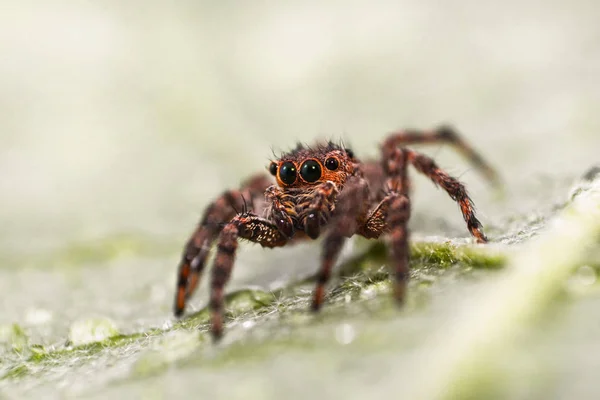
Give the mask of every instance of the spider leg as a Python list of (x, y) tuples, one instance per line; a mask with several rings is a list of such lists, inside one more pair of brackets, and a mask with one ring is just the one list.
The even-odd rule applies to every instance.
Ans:
[(372, 211), (359, 234), (369, 238), (376, 238), (385, 233), (389, 233), (390, 241), (390, 257), (392, 265), (394, 278), (393, 289), (395, 299), (401, 304), (404, 300), (408, 281), (410, 276), (409, 269), (409, 259), (410, 255), (408, 222), (411, 214), (411, 204), (409, 196), (410, 183), (407, 171), (408, 157), (405, 149), (395, 147), (384, 149), (384, 169), (388, 178), (386, 182), (387, 193), (376, 208)]
[(318, 311), (321, 307), (323, 303), (325, 292), (325, 287), (329, 280), (331, 275), (331, 271), (346, 239), (356, 233), (359, 225), (359, 221), (364, 220), (368, 205), (369, 189), (367, 181), (363, 178), (359, 177), (354, 177), (349, 179), (339, 197), (336, 205), (335, 214), (333, 218), (329, 224), (328, 233), (324, 241), (322, 257), (320, 268), (317, 274), (317, 282), (311, 307), (313, 311)]
[[(405, 207), (410, 207), (409, 191), (410, 187), (410, 183), (407, 172), (407, 165), (408, 161), (403, 150), (396, 148), (392, 148), (390, 154), (386, 155), (385, 169), (382, 169), (382, 173), (387, 177), (381, 190), (383, 197), (377, 205), (370, 213), (363, 225), (359, 227), (358, 234), (369, 239), (374, 239), (379, 238), (382, 234), (390, 232), (397, 223), (403, 223), (408, 221), (409, 215), (401, 221), (394, 220), (392, 224), (389, 223), (388, 216), (392, 209), (394, 214)], [(395, 200), (401, 197), (406, 198), (406, 205), (400, 204), (400, 200)]]
[(193, 293), (197, 287), (213, 242), (222, 229), (224, 224), (236, 215), (238, 210), (244, 207), (245, 202), (251, 209), (255, 201), (271, 183), (265, 175), (258, 175), (249, 179), (240, 190), (227, 190), (207, 207), (198, 226), (185, 246), (178, 270), (177, 287), (174, 308), (174, 314), (178, 317), (183, 314), (187, 300)]
[(214, 265), (212, 270), (211, 291), (209, 306), (211, 313), (211, 333), (215, 341), (221, 339), (223, 332), (223, 319), (224, 287), (230, 279), (239, 238), (246, 239), (260, 244), (264, 247), (279, 247), (285, 245), (288, 240), (287, 236), (280, 231), (277, 226), (268, 220), (249, 213), (235, 216), (222, 230), (219, 237)]
[(411, 204), (408, 195), (392, 191), (385, 196), (375, 209), (370, 214), (364, 225), (361, 227), (357, 233), (367, 238), (378, 238), (385, 233), (389, 233), (390, 239), (390, 257), (392, 265), (394, 279), (394, 297), (399, 303), (403, 302), (409, 277), (409, 259), (410, 255), (409, 240), (409, 232), (407, 227), (411, 212)]
[(453, 127), (444, 125), (432, 130), (421, 131), (419, 130), (402, 130), (394, 132), (385, 140), (384, 147), (402, 147), (413, 144), (424, 144), (447, 143), (454, 147), (460, 153), (488, 180), (494, 185), (500, 186), (500, 177), (496, 170), (488, 164), (485, 160), (473, 147), (469, 145)]
[(469, 197), (464, 186), (439, 168), (431, 158), (408, 149), (389, 145), (383, 147), (383, 172), (388, 177), (385, 183), (387, 193), (359, 229), (357, 233), (368, 238), (377, 238), (385, 233), (389, 233), (390, 241), (390, 255), (394, 273), (394, 297), (400, 303), (404, 301), (409, 276), (409, 259), (410, 255), (409, 242), (409, 233), (407, 226), (411, 212), (411, 204), (409, 196), (410, 182), (407, 172), (408, 163), (412, 164), (420, 172), (426, 175), (437, 185), (441, 186), (459, 205), (470, 232), (481, 244), (487, 241), (480, 223), (475, 215), (473, 203)]
[(474, 203), (470, 198), (464, 185), (439, 168), (433, 160), (429, 157), (408, 149), (402, 149), (406, 154), (408, 160), (418, 171), (427, 176), (438, 186), (445, 190), (451, 198), (457, 202), (460, 208), (469, 231), (473, 237), (475, 237), (478, 243), (486, 243), (487, 239), (483, 231), (481, 223), (476, 217)]

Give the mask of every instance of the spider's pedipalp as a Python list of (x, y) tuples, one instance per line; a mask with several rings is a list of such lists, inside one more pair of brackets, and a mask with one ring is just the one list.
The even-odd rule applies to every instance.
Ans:
[(265, 217), (271, 220), (286, 237), (291, 238), (295, 232), (294, 220), (297, 216), (295, 209), (295, 204), (291, 195), (285, 192), (276, 186), (272, 185), (265, 192), (265, 197), (269, 205), (265, 213)]
[(306, 201), (302, 203), (298, 204), (298, 208), (302, 210), (300, 217), (300, 224), (304, 229), (305, 232), (310, 238), (315, 239), (319, 237), (321, 230), (321, 226), (326, 224), (333, 210), (336, 197), (339, 192), (335, 183), (328, 181), (318, 186), (306, 196)]

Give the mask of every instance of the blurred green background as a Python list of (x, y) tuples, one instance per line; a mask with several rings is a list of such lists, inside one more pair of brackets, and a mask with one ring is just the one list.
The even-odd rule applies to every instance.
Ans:
[[(49, 2), (4, 2), (0, 16), (0, 287), (3, 294), (0, 323), (22, 325), (33, 343), (61, 347), (75, 321), (99, 316), (114, 321), (121, 332), (130, 333), (171, 324), (171, 305), (178, 254), (206, 204), (224, 188), (235, 186), (247, 175), (263, 170), (273, 155), (292, 147), (297, 140), (344, 139), (360, 157), (376, 156), (378, 143), (392, 130), (404, 127), (427, 128), (450, 122), (499, 170), (506, 184), (506, 197), (500, 201), (465, 161), (444, 146), (422, 148), (450, 172), (466, 182), (492, 239), (512, 243), (566, 198), (569, 187), (588, 167), (599, 162), (600, 136), (600, 6), (594, 0), (481, 2), (472, 0), (442, 1), (215, 2), (203, 1), (160, 1)], [(148, 390), (137, 380), (114, 386), (115, 377), (127, 376), (134, 358), (119, 354), (95, 367), (92, 361), (75, 369), (47, 370), (26, 381), (3, 380), (8, 396), (35, 393), (81, 396), (96, 393), (156, 397), (193, 392), (232, 398), (326, 395), (357, 397), (370, 393), (400, 397), (403, 385), (389, 371), (409, 373), (416, 332), (426, 332), (447, 309), (434, 307), (414, 316), (375, 322), (379, 335), (354, 351), (330, 354), (327, 340), (316, 352), (264, 357), (253, 365), (214, 372), (203, 354), (193, 367), (161, 371), (160, 390)], [(247, 246), (242, 247), (230, 289), (253, 285), (270, 288), (315, 271), (320, 247), (314, 244), (273, 251)], [(468, 235), (456, 205), (423, 178), (416, 178), (412, 226), (415, 238), (463, 238)], [(533, 392), (540, 398), (569, 398), (592, 389), (584, 367), (566, 375), (553, 393)], [(433, 304), (458, 304), (470, 283), (452, 281), (435, 290)], [(512, 398), (531, 398), (526, 381), (514, 385)], [(566, 359), (540, 345), (539, 353), (564, 364)], [(204, 306), (205, 293), (194, 297), (192, 311)], [(368, 318), (359, 313), (357, 326), (372, 326)], [(394, 351), (385, 350), (412, 329)], [(335, 328), (337, 321), (321, 326), (321, 334)], [(325, 360), (322, 371), (312, 371), (314, 364)], [(579, 325), (574, 337), (592, 328)], [(366, 380), (380, 391), (367, 392)], [(364, 356), (369, 367), (355, 365)], [(268, 377), (256, 371), (277, 377), (270, 387)], [(586, 299), (597, 305), (600, 294)], [(234, 391), (229, 382), (242, 381)], [(312, 384), (298, 383), (304, 375)]]

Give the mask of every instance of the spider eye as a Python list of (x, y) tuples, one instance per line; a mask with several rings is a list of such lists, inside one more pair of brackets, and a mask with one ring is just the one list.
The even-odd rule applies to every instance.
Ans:
[(302, 178), (306, 181), (311, 183), (317, 181), (321, 176), (321, 167), (317, 161), (313, 160), (307, 160), (302, 164), (300, 173)]
[(269, 172), (270, 170), (271, 175), (275, 176), (277, 173), (277, 164), (274, 162), (272, 162), (269, 167)]
[(333, 171), (337, 169), (339, 165), (338, 159), (331, 157), (325, 161), (325, 167), (328, 169)]
[(286, 162), (281, 165), (279, 172), (279, 176), (282, 182), (288, 185), (293, 184), (296, 180), (297, 175), (297, 171), (295, 165), (291, 162)]
[(354, 158), (354, 152), (350, 149), (345, 149), (345, 151), (349, 158)]

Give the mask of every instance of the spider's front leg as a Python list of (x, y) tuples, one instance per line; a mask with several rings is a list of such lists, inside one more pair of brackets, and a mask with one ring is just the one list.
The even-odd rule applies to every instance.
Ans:
[(246, 206), (252, 209), (255, 201), (271, 183), (267, 177), (261, 174), (249, 179), (240, 190), (230, 190), (226, 191), (208, 206), (197, 228), (185, 246), (178, 270), (177, 286), (174, 307), (174, 314), (178, 317), (183, 314), (187, 300), (192, 294), (197, 286), (212, 244), (226, 222), (235, 216), (238, 210)]
[(212, 270), (211, 293), (209, 307), (211, 314), (211, 333), (215, 340), (221, 339), (223, 332), (223, 309), (224, 287), (230, 279), (239, 238), (246, 239), (269, 248), (282, 246), (287, 243), (288, 237), (279, 230), (277, 226), (270, 221), (250, 213), (237, 214), (223, 229), (220, 234), (217, 247), (217, 252)]
[(348, 179), (344, 188), (338, 198), (335, 209), (335, 214), (328, 225), (327, 235), (324, 241), (322, 257), (320, 268), (317, 274), (317, 282), (311, 307), (313, 311), (318, 311), (321, 307), (324, 299), (325, 291), (325, 287), (329, 280), (331, 275), (331, 271), (346, 239), (356, 233), (361, 222), (364, 218), (368, 208), (369, 188), (368, 183), (361, 177), (356, 176)]

